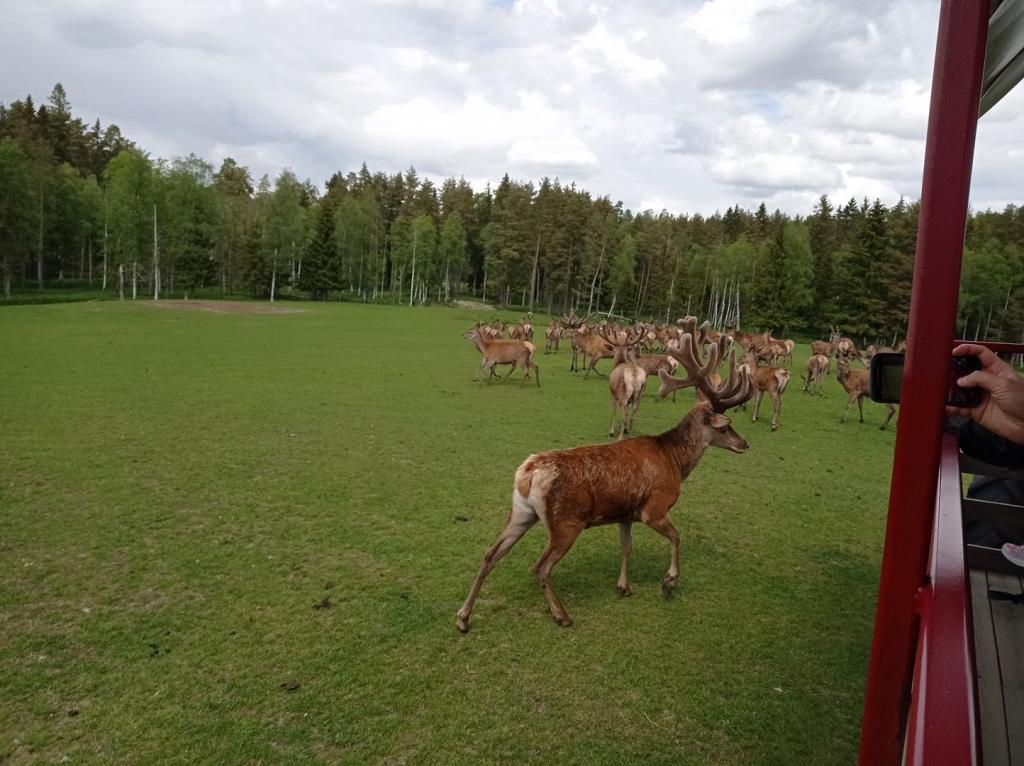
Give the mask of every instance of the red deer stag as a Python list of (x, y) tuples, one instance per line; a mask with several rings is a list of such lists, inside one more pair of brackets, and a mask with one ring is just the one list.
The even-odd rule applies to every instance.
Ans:
[(838, 328), (833, 326), (830, 340), (832, 345), (833, 350), (836, 355), (837, 359), (847, 358), (847, 359), (860, 355), (856, 345), (850, 338), (841, 336)]
[(631, 524), (642, 521), (670, 541), (670, 566), (661, 586), (666, 595), (672, 593), (679, 575), (679, 535), (667, 515), (680, 494), (680, 483), (691, 473), (708, 447), (717, 447), (743, 453), (749, 444), (734, 431), (724, 410), (750, 397), (748, 376), (735, 374), (721, 387), (711, 387), (706, 378), (717, 367), (725, 344), (710, 347), (707, 361), (702, 364), (697, 359), (699, 352), (691, 337), (682, 347), (688, 376), (684, 382), (659, 373), (663, 383), (697, 386), (709, 399), (695, 406), (674, 429), (657, 436), (639, 436), (612, 443), (530, 455), (515, 472), (512, 506), (498, 539), (486, 553), (456, 623), (459, 630), (466, 633), (473, 606), (485, 579), (498, 562), (538, 520), (548, 528), (549, 542), (533, 568), (554, 618), (562, 627), (573, 624), (550, 582), (551, 571), (586, 527), (616, 523), (620, 530), (621, 562), (617, 588), (622, 596), (632, 595), (627, 570), (631, 544)]
[(642, 326), (635, 326), (626, 332), (626, 338), (620, 338), (606, 326), (596, 327), (596, 332), (615, 349), (613, 369), (609, 376), (609, 387), (611, 395), (611, 419), (608, 437), (614, 436), (616, 412), (621, 414), (621, 422), (618, 439), (622, 440), (625, 434), (630, 432), (646, 387), (647, 371), (637, 363), (634, 348), (646, 334), (646, 328)]
[[(837, 363), (838, 365), (837, 378), (848, 394), (848, 401), (841, 418), (841, 423), (845, 423), (848, 410), (856, 400), (859, 409), (859, 422), (863, 424), (863, 400), (869, 395), (870, 385), (870, 374), (868, 370), (851, 370), (848, 361), (844, 358), (840, 358)], [(885, 430), (889, 422), (897, 410), (893, 404), (886, 404), (888, 415), (879, 430)]]
[[(488, 369), (490, 373), (487, 380), (489, 385), (492, 377), (498, 377), (502, 380), (507, 379), (515, 370), (517, 366), (522, 366), (524, 370), (523, 382), (529, 379), (531, 368), (536, 374), (536, 384), (540, 387), (539, 369), (533, 361), (535, 347), (531, 342), (508, 340), (493, 340), (488, 338), (484, 326), (478, 324), (462, 335), (472, 341), (482, 355), (480, 369)], [(494, 368), (499, 364), (512, 364), (509, 373), (503, 378), (497, 375)], [(474, 380), (479, 380), (479, 370)]]
[(830, 366), (830, 360), (826, 355), (816, 354), (809, 358), (806, 367), (803, 391), (815, 394), (823, 395), (823, 391), (824, 379)]

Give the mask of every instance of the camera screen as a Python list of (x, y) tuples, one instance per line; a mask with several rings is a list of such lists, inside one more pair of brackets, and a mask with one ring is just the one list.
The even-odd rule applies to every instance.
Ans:
[(900, 398), (903, 374), (903, 368), (902, 359), (896, 364), (882, 364), (878, 370), (880, 382), (879, 395), (879, 400), (885, 402), (898, 402)]

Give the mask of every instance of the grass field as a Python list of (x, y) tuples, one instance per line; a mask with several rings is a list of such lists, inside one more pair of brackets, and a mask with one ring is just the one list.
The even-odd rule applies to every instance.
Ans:
[[(894, 433), (878, 431), (885, 408), (868, 403), (866, 424), (838, 422), (846, 398), (833, 376), (822, 399), (804, 395), (796, 379), (787, 393), (779, 433), (737, 412), (736, 428), (752, 445), (745, 455), (711, 450), (685, 485), (672, 517), (683, 539), (679, 590), (673, 599), (661, 596), (668, 544), (653, 531), (636, 526), (631, 571), (634, 597), (617, 597), (618, 537), (615, 526), (588, 530), (554, 571), (553, 580), (576, 625), (568, 630), (554, 624), (529, 568), (546, 541), (540, 526), (503, 560), (484, 586), (468, 636), (456, 632), (453, 618), (505, 517), (515, 468), (531, 452), (605, 440), (609, 414), (607, 381), (568, 372), (569, 353), (539, 358), (543, 387), (472, 383), (479, 354), (460, 334), (481, 314), (462, 310), (302, 304), (303, 312), (277, 315), (158, 309), (141, 301), (0, 308), (0, 764), (324, 763), (841, 764), (855, 761)], [(639, 434), (674, 426), (693, 402), (689, 391), (676, 404), (654, 401), (652, 386), (638, 414)], [(795, 368), (801, 371), (809, 349), (799, 347)]]

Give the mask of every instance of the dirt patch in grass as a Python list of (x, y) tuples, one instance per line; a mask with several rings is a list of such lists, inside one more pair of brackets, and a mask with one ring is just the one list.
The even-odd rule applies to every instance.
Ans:
[(160, 308), (172, 308), (211, 312), (216, 313), (249, 313), (272, 314), (286, 314), (303, 312), (305, 309), (281, 307), (267, 303), (236, 301), (192, 300), (164, 300), (160, 301), (149, 301), (145, 305)]
[(482, 302), (466, 300), (456, 300), (452, 305), (459, 309), (482, 310), (489, 311), (494, 310), (494, 306)]

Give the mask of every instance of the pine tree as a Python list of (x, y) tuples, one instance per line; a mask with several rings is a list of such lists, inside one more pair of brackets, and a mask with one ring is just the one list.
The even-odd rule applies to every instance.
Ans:
[(303, 260), (299, 286), (308, 291), (312, 300), (326, 300), (331, 290), (337, 290), (340, 286), (338, 262), (334, 239), (335, 218), (333, 204), (328, 198), (320, 202), (317, 214), (315, 232)]

